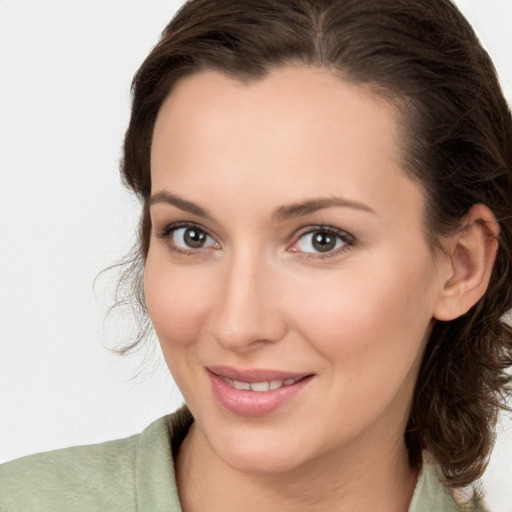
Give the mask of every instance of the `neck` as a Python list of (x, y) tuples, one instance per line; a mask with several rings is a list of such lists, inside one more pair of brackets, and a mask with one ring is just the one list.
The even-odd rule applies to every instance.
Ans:
[(402, 437), (393, 439), (389, 436), (381, 438), (381, 443), (369, 450), (367, 440), (363, 434), (360, 442), (342, 450), (328, 452), (290, 471), (267, 474), (243, 472), (229, 466), (215, 454), (197, 426), (193, 424), (180, 450), (177, 461), (177, 481), (182, 507), (185, 512), (195, 512), (204, 510), (221, 511), (291, 511), (298, 512), (315, 510), (345, 512), (355, 512), (371, 510), (381, 512), (407, 512), (417, 479), (417, 472), (409, 467), (406, 447)]

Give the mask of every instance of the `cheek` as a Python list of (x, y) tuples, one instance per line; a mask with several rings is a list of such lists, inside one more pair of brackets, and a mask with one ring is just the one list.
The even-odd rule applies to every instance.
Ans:
[(149, 252), (144, 275), (144, 289), (146, 303), (149, 315), (165, 355), (166, 351), (174, 347), (183, 347), (198, 339), (201, 329), (204, 324), (205, 311), (211, 302), (212, 287), (208, 286), (207, 279), (196, 269), (183, 267), (175, 270), (168, 264), (160, 264)]
[(393, 368), (410, 365), (422, 348), (432, 315), (433, 297), (429, 284), (432, 280), (432, 272), (428, 265), (423, 265), (426, 261), (406, 263), (382, 259), (380, 264), (355, 266), (334, 280), (326, 280), (299, 299), (292, 299), (297, 327), (306, 338), (313, 341), (318, 352), (335, 364), (341, 364), (346, 369), (357, 373), (373, 366), (380, 367), (386, 364)]
[(430, 322), (431, 297), (425, 287), (428, 282), (428, 273), (418, 273), (418, 268), (403, 266), (397, 266), (395, 272), (382, 272), (374, 267), (371, 272), (361, 273), (349, 272), (358, 278), (342, 278), (343, 286), (325, 283), (323, 291), (309, 295), (297, 317), (297, 327), (320, 356), (324, 373), (332, 376), (328, 387), (341, 414), (340, 421), (347, 432), (359, 428), (387, 410), (391, 411), (391, 417), (402, 416), (411, 399), (423, 353)]

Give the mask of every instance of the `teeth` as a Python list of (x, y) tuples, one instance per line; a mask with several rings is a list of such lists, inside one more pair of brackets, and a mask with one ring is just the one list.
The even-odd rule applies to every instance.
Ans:
[(270, 388), (270, 383), (268, 382), (256, 382), (250, 384), (250, 387), (252, 391), (260, 392), (264, 392), (269, 390)]
[(269, 389), (272, 390), (278, 389), (279, 388), (283, 386), (283, 381), (271, 381), (269, 385)]
[(288, 386), (293, 384), (299, 380), (299, 378), (295, 379), (289, 379), (282, 381), (275, 380), (271, 381), (255, 382), (251, 383), (233, 380), (223, 377), (222, 379), (231, 386), (237, 389), (242, 390), (249, 390), (257, 392), (265, 392), (271, 390), (275, 390), (280, 388), (284, 386)]
[(251, 384), (246, 382), (234, 381), (233, 382), (234, 386), (236, 389), (243, 390), (250, 390), (251, 386)]

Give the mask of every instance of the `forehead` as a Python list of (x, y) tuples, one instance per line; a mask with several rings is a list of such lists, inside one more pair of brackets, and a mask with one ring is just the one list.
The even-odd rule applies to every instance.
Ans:
[(206, 141), (222, 133), (225, 140), (251, 139), (254, 143), (264, 138), (278, 138), (282, 149), (286, 148), (286, 134), (289, 142), (296, 142), (293, 137), (300, 136), (314, 142), (322, 138), (327, 142), (334, 140), (340, 149), (346, 149), (357, 135), (364, 132), (376, 142), (394, 158), (399, 158), (397, 128), (399, 123), (396, 109), (381, 97), (373, 94), (369, 86), (352, 84), (337, 77), (326, 69), (288, 65), (274, 70), (262, 78), (246, 81), (242, 81), (215, 71), (208, 71), (188, 76), (179, 80), (161, 107), (156, 123), (154, 144), (158, 146), (158, 134), (163, 130), (169, 135), (179, 136), (182, 142), (187, 134)]
[(155, 125), (151, 156), (153, 193), (165, 188), (182, 186), (188, 190), (173, 191), (180, 193), (222, 186), (222, 192), (232, 192), (231, 197), (241, 194), (241, 189), (250, 187), (251, 195), (259, 194), (267, 198), (277, 194), (280, 202), (295, 201), (306, 195), (312, 196), (339, 193), (354, 200), (377, 200), (383, 208), (404, 184), (412, 185), (401, 165), (400, 122), (396, 109), (388, 102), (363, 87), (349, 83), (323, 69), (293, 66), (275, 69), (262, 79), (244, 82), (214, 71), (205, 72), (187, 77), (179, 81), (162, 106)]

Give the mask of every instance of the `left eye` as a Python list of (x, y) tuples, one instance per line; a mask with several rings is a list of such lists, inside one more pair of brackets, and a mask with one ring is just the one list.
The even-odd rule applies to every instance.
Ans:
[(303, 234), (295, 244), (296, 250), (306, 253), (329, 253), (348, 245), (350, 242), (348, 235), (323, 228), (325, 229), (317, 229)]

